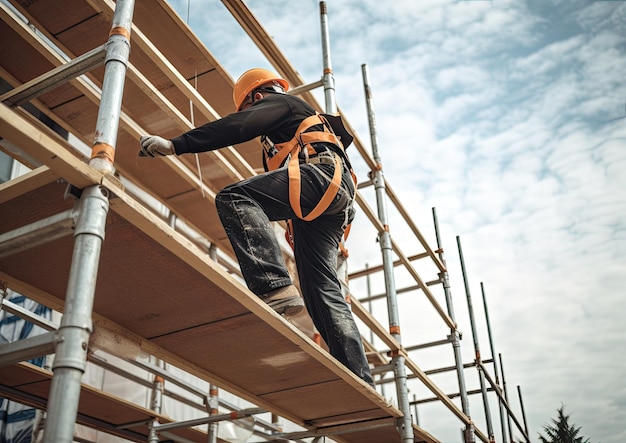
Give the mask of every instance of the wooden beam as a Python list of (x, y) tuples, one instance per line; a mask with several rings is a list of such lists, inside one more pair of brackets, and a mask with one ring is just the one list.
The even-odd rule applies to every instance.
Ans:
[(356, 298), (352, 297), (350, 302), (353, 311), (358, 318), (365, 323), (368, 328), (374, 332), (376, 336), (380, 338), (391, 350), (401, 350), (402, 346), (374, 317), (370, 312), (366, 310), (360, 302)]

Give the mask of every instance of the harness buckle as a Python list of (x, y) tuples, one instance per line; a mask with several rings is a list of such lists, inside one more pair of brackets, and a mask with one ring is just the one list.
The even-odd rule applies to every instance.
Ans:
[(264, 150), (268, 158), (271, 158), (275, 156), (278, 152), (278, 150), (275, 145), (267, 136), (263, 135), (261, 138), (261, 143)]
[(333, 156), (325, 155), (317, 155), (319, 156), (310, 157), (307, 163), (312, 165), (321, 164), (335, 165), (335, 160)]
[(305, 158), (305, 163), (312, 164), (335, 164), (335, 159), (334, 152), (327, 148), (322, 151), (317, 152), (313, 154), (309, 154), (309, 150), (305, 150), (306, 153)]

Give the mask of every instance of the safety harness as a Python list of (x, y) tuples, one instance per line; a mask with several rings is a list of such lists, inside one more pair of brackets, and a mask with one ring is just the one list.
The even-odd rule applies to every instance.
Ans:
[[(338, 147), (342, 152), (351, 143), (353, 138), (344, 128), (341, 117), (317, 113), (304, 119), (300, 124), (293, 138), (286, 142), (272, 145), (267, 138), (263, 138), (264, 152), (264, 162), (268, 171), (278, 169), (287, 161), (289, 184), (289, 199), (291, 207), (298, 218), (305, 221), (312, 221), (321, 215), (331, 204), (338, 192), (341, 184), (342, 170), (342, 160), (339, 154), (332, 150), (326, 152), (318, 153), (312, 143), (328, 143)], [(305, 163), (314, 164), (326, 163), (335, 165), (332, 179), (328, 187), (318, 203), (307, 215), (303, 215), (301, 205), (301, 177), (299, 164), (303, 157)], [(293, 235), (292, 222), (288, 220), (287, 239), (293, 249)], [(348, 163), (349, 169), (356, 188), (356, 177)], [(341, 253), (347, 256), (345, 248), (340, 244)], [(321, 126), (322, 130), (308, 130), (315, 126)], [(347, 238), (349, 226), (343, 235)], [(348, 157), (343, 155), (346, 162)]]

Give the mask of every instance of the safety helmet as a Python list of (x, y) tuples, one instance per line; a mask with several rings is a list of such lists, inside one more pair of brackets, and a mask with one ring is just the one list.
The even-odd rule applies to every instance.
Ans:
[(235, 84), (233, 92), (233, 101), (238, 112), (243, 105), (247, 97), (252, 91), (265, 84), (273, 82), (277, 82), (283, 89), (286, 92), (289, 88), (288, 82), (270, 71), (260, 68), (254, 68), (243, 73), (239, 78)]

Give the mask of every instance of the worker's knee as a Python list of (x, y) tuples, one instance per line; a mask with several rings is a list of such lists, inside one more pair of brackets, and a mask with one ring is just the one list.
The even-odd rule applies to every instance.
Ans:
[(224, 188), (216, 194), (215, 203), (217, 211), (222, 220), (229, 215), (237, 211), (242, 205), (244, 206), (248, 199), (243, 193), (237, 183), (235, 183)]
[(237, 193), (235, 189), (235, 184), (227, 186), (221, 190), (216, 194), (215, 201), (216, 205), (220, 206), (229, 205), (233, 199), (233, 195)]
[(233, 204), (232, 193), (228, 186), (217, 193), (215, 199), (215, 203), (217, 210), (220, 215), (232, 208)]

